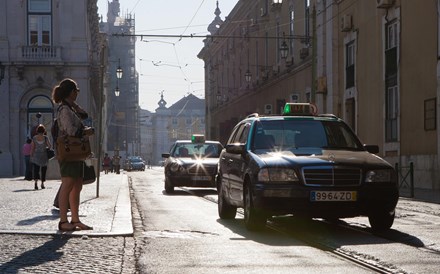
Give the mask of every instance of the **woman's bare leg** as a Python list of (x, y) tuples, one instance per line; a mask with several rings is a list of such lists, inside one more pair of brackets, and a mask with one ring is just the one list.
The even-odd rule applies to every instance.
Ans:
[(61, 179), (62, 183), (60, 187), (60, 190), (58, 200), (60, 212), (60, 222), (59, 227), (60, 229), (69, 230), (74, 229), (74, 227), (69, 224), (65, 224), (68, 223), (67, 213), (69, 205), (69, 197), (71, 190), (72, 190), (75, 183), (75, 179), (71, 177), (62, 177)]
[(80, 178), (76, 181), (74, 186), (70, 194), (70, 201), (73, 205), (71, 208), (72, 217), (71, 219), (71, 223), (81, 230), (91, 230), (94, 228), (84, 224), (80, 221), (79, 215), (79, 211), (80, 195), (82, 188), (83, 185), (82, 178)]
[(72, 189), (70, 193), (69, 199), (71, 206), (71, 217), (72, 215), (71, 221), (74, 222), (79, 222), (79, 209), (80, 197), (80, 193), (82, 189), (82, 178), (77, 178), (74, 183)]

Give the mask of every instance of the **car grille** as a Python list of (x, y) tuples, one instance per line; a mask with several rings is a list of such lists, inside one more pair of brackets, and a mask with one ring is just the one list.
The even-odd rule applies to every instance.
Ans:
[(188, 169), (188, 173), (192, 175), (215, 175), (217, 171), (217, 167), (216, 166), (208, 167), (193, 166)]
[(357, 168), (338, 166), (319, 166), (317, 167), (305, 167), (302, 169), (304, 181), (306, 185), (313, 186), (355, 186), (360, 185), (361, 181), (362, 174), (361, 169)]

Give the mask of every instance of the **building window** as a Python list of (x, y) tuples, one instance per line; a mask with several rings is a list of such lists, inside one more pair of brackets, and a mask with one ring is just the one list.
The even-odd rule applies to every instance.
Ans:
[(284, 99), (277, 99), (276, 102), (276, 111), (275, 109), (276, 113), (274, 114), (282, 114), (284, 109), (285, 103), (286, 105), (286, 100)]
[(385, 27), (386, 32), (385, 39), (385, 81), (386, 92), (385, 96), (386, 106), (385, 113), (386, 111), (385, 132), (385, 138), (387, 142), (393, 142), (398, 141), (398, 118), (400, 110), (399, 109), (399, 91), (397, 78), (398, 62), (398, 54), (399, 40), (397, 19), (388, 23)]
[(51, 12), (51, 0), (28, 0), (28, 11), (31, 12), (42, 13), (47, 12)]
[(307, 37), (306, 40), (306, 44), (309, 45), (310, 43), (309, 39), (310, 35), (310, 0), (305, 0), (305, 36)]
[(52, 25), (51, 18), (52, 20), (51, 9), (51, 0), (28, 0), (28, 41), (29, 45), (40, 46), (47, 46), (51, 44), (51, 35)]
[(346, 89), (353, 87), (354, 87), (355, 79), (355, 63), (354, 44), (354, 40), (346, 45), (346, 66), (345, 70), (346, 84)]
[(267, 31), (265, 34), (265, 42), (264, 55), (265, 61), (264, 59), (265, 64), (264, 64), (266, 68), (267, 68), (269, 61), (269, 34)]
[(397, 120), (399, 111), (398, 100), (398, 91), (397, 84), (396, 86), (388, 87), (386, 94), (386, 141), (390, 142), (391, 141), (397, 141), (398, 137), (397, 124)]
[(436, 117), (437, 113), (436, 112), (436, 98), (432, 98), (424, 101), (424, 129), (428, 131), (431, 130), (435, 130), (436, 128), (436, 122), (437, 124)]
[(275, 52), (276, 50), (277, 61), (279, 62), (281, 58), (280, 50), (279, 50), (281, 46), (281, 34), (280, 23), (278, 22), (276, 22), (276, 33), (277, 37), (276, 41), (276, 45)]
[(176, 118), (172, 118), (172, 125), (175, 126), (178, 124), (178, 119)]
[(307, 103), (311, 103), (311, 92), (310, 91), (306, 91), (305, 96), (306, 94), (306, 101)]
[(398, 60), (398, 47), (399, 43), (398, 38), (398, 28), (397, 21), (394, 21), (386, 25), (386, 37), (385, 56), (386, 60), (385, 61), (385, 77), (391, 77), (397, 74)]
[(300, 101), (300, 97), (298, 93), (294, 93), (290, 95), (290, 102), (293, 103), (299, 103)]
[(267, 14), (269, 5), (269, 0), (263, 0), (263, 1), (260, 14), (261, 16), (265, 16)]
[[(295, 16), (293, 4), (290, 8), (290, 12), (289, 10), (290, 16), (289, 33), (292, 38), (295, 34), (294, 28), (295, 26)], [(290, 48), (290, 52), (293, 53), (294, 51), (294, 39), (289, 39)]]

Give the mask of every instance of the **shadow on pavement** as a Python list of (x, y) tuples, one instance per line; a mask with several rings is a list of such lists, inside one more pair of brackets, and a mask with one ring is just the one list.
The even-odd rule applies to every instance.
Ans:
[(0, 265), (0, 273), (18, 273), (25, 268), (41, 265), (46, 263), (49, 261), (57, 261), (65, 254), (61, 251), (57, 251), (60, 249), (68, 242), (68, 238), (62, 237), (53, 237), (52, 239), (46, 242), (42, 245), (36, 248), (27, 251), (18, 256), (15, 257), (11, 260)]

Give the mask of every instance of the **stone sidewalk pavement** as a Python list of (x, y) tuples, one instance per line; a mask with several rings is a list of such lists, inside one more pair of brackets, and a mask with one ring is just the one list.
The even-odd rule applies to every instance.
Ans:
[[(46, 189), (41, 189), (38, 183), (39, 190), (34, 190), (34, 181), (24, 181), (22, 177), (19, 178), (0, 178), (0, 216), (2, 216), (2, 222), (0, 222), (0, 234), (25, 234), (40, 235), (63, 234), (58, 230), (59, 212), (53, 205), (53, 201), (57, 191), (61, 183), (60, 180), (49, 180), (45, 182)], [(132, 236), (133, 230), (131, 211), (130, 195), (127, 175), (123, 173), (119, 174), (111, 173), (105, 174), (101, 171), (100, 178), (99, 188), (97, 188), (97, 182), (83, 186), (81, 194), (80, 207), (79, 211), (81, 220), (95, 229), (86, 231), (63, 232), (66, 234), (96, 236)]]

